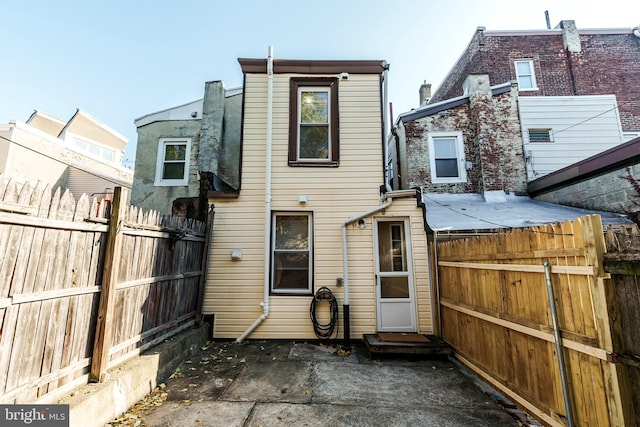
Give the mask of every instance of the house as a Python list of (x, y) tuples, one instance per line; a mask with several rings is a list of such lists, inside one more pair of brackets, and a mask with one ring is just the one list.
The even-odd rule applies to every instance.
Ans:
[(239, 190), (240, 117), (242, 101), (242, 88), (227, 89), (222, 81), (206, 82), (203, 98), (198, 100), (143, 116), (135, 120), (138, 137), (134, 182), (131, 199), (133, 205), (146, 209), (152, 209), (160, 213), (201, 218), (206, 211), (206, 191), (235, 191)]
[(640, 80), (640, 27), (629, 29), (578, 29), (574, 20), (562, 20), (555, 29), (538, 30), (488, 31), (482, 26), (477, 29), (468, 46), (430, 99), (434, 103), (462, 95), (462, 83), (468, 74), (487, 73), (493, 82), (502, 82), (514, 80), (518, 82), (520, 96), (561, 96), (616, 95), (625, 141), (640, 136), (640, 87), (629, 82), (636, 82)]
[[(389, 191), (385, 177), (385, 143), (387, 62), (378, 60), (328, 61), (273, 59), (270, 49), (268, 59), (238, 59), (244, 75), (240, 176), (240, 185), (227, 191), (209, 192), (209, 201), (216, 208), (202, 313), (211, 321), (214, 338), (314, 339), (321, 336), (348, 340), (379, 331), (433, 333), (434, 326), (423, 206), (418, 190)], [(318, 311), (315, 324), (309, 315), (314, 305)]]
[(427, 95), (430, 104), (436, 104), (465, 95), (462, 82), (471, 74), (486, 73), (493, 83), (517, 81), (524, 150), (527, 161), (527, 179), (532, 180), (610, 148), (640, 135), (640, 86), (629, 83), (640, 81), (640, 29), (611, 29), (577, 30), (575, 21), (563, 20), (556, 29), (525, 31), (488, 31), (482, 27), (478, 28), (469, 44), (433, 96)]
[(464, 83), (465, 95), (437, 103), (428, 104), (416, 110), (401, 114), (396, 121), (389, 143), (389, 150), (392, 169), (392, 187), (397, 189), (422, 188), (425, 193), (472, 193), (483, 194), (485, 198), (502, 200), (505, 194), (525, 194), (527, 182), (518, 108), (517, 85), (509, 81), (493, 87), (487, 74), (468, 75)]
[(78, 108), (73, 116), (66, 122), (36, 109), (26, 122), (14, 121), (0, 126), (0, 174), (19, 183), (36, 180), (54, 187), (68, 188), (77, 198), (84, 193), (99, 199), (112, 197), (114, 187), (119, 186), (131, 188), (133, 177), (132, 171), (121, 166), (124, 148), (128, 142), (127, 138), (82, 110)]
[[(514, 81), (491, 86), (488, 74), (471, 74), (464, 82), (463, 96), (434, 103), (423, 103), (420, 108), (401, 114), (396, 121), (388, 145), (392, 187), (396, 189), (421, 188), (427, 211), (427, 224), (433, 232), (433, 243), (456, 236), (474, 234), (481, 230), (485, 231), (516, 227), (524, 227), (567, 220), (594, 213), (600, 214), (605, 224), (629, 223), (626, 219), (605, 205), (569, 203), (565, 206), (546, 202), (563, 202), (543, 197), (533, 201), (528, 194), (534, 184), (546, 177), (530, 182), (525, 165), (540, 164), (531, 162), (532, 153), (523, 142), (522, 122), (528, 119), (530, 124), (541, 117), (549, 119), (549, 115), (534, 112), (539, 99), (545, 100), (540, 105), (547, 106), (557, 104), (565, 108), (553, 109), (552, 119), (559, 122), (579, 115), (581, 111), (591, 111), (616, 100), (608, 96), (548, 97), (523, 97), (518, 95), (518, 84)], [(619, 120), (615, 114), (608, 118), (602, 113), (597, 130), (615, 141), (614, 147), (621, 147)], [(575, 153), (567, 152), (548, 158), (571, 159)], [(560, 153), (562, 148), (569, 150), (570, 141), (559, 145), (555, 152)], [(581, 131), (583, 124), (578, 124), (574, 132)], [(572, 197), (565, 191), (565, 200)], [(429, 250), (436, 252), (434, 245)], [(588, 209), (575, 209), (568, 206)]]

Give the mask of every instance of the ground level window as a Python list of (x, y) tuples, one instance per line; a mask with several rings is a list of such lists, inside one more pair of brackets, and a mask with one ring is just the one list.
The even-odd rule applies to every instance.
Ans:
[(272, 281), (271, 292), (279, 294), (312, 294), (312, 217), (310, 213), (274, 213), (272, 220)]

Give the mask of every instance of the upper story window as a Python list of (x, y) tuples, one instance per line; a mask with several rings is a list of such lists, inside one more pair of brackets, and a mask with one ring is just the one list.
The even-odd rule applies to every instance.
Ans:
[(301, 212), (299, 213), (274, 213), (272, 220), (272, 271), (271, 292), (281, 294), (312, 295), (313, 272), (312, 267), (312, 217), (310, 213)]
[(538, 90), (535, 76), (534, 65), (532, 60), (516, 60), (515, 63), (516, 74), (519, 88), (520, 91), (534, 90)]
[(528, 129), (529, 143), (543, 142), (553, 142), (552, 140), (551, 129)]
[(161, 138), (159, 142), (156, 169), (155, 186), (184, 186), (188, 185), (188, 178), (191, 138)]
[(115, 159), (115, 150), (91, 142), (74, 136), (72, 142), (73, 140), (73, 146), (77, 151), (81, 151), (84, 154), (92, 156), (111, 163), (114, 163)]
[(334, 78), (292, 78), (290, 85), (290, 125), (289, 148), (289, 166), (321, 166), (334, 167), (339, 165), (338, 99), (338, 80)]
[(432, 183), (455, 183), (466, 182), (466, 173), (462, 132), (431, 132), (428, 137), (430, 160), (431, 179)]

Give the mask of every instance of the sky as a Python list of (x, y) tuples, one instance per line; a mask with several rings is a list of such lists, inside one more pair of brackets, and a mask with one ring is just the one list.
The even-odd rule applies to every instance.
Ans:
[(140, 0), (77, 1), (73, 0), (3, 0), (0, 30), (0, 124), (15, 120), (25, 122), (36, 109), (66, 121), (80, 108), (127, 138), (124, 166), (134, 168), (137, 135), (134, 120), (142, 116), (202, 98), (206, 81), (223, 80), (228, 88), (241, 87), (243, 77), (237, 58), (266, 58), (270, 45), (276, 59), (334, 60), (386, 60), (390, 65), (388, 92), (394, 117), (419, 106), (418, 89), (423, 82), (431, 83), (434, 92), (453, 66), (479, 26), (492, 30), (546, 29), (545, 10), (549, 13), (552, 28), (565, 19), (575, 20), (578, 28), (631, 28), (640, 25), (640, 0), (540, 0), (533, 2), (506, 0), (393, 0), (348, 0), (324, 2), (299, 0), (184, 0), (180, 1)]

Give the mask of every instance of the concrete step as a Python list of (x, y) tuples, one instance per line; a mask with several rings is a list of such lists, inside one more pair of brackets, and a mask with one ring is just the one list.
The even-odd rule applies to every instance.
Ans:
[(439, 337), (433, 335), (419, 334), (391, 333), (379, 334), (364, 334), (363, 341), (370, 354), (371, 357), (376, 357), (394, 355), (403, 355), (433, 357), (445, 357), (453, 354), (453, 348)]

